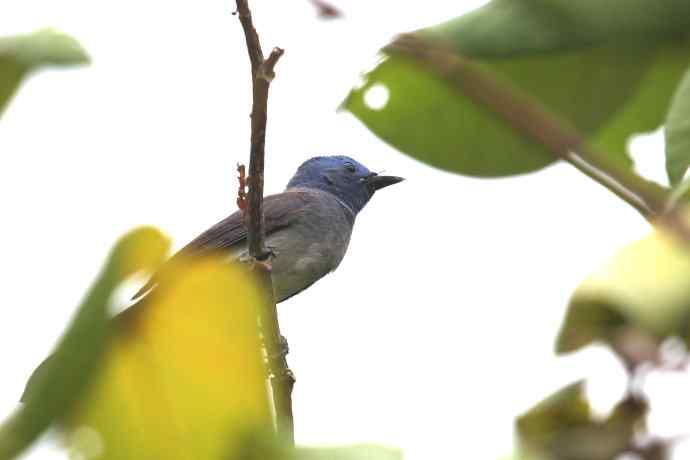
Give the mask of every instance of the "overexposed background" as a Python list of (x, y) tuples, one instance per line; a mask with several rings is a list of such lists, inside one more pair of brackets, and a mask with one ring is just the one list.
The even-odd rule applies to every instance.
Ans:
[[(276, 45), (286, 48), (271, 89), (267, 149), (266, 193), (280, 192), (301, 161), (318, 154), (348, 154), (373, 169), (406, 177), (408, 181), (379, 193), (358, 218), (348, 254), (337, 272), (280, 306), (281, 324), (291, 346), (289, 361), (298, 378), (294, 396), (296, 435), (301, 444), (341, 444), (372, 442), (404, 448), (407, 459), (460, 458), (494, 459), (512, 451), (512, 418), (560, 386), (583, 377), (592, 377), (592, 396), (602, 410), (623, 392), (625, 381), (617, 361), (605, 349), (592, 349), (571, 357), (555, 359), (552, 346), (570, 293), (588, 273), (623, 245), (646, 234), (648, 225), (627, 205), (565, 164), (535, 174), (502, 180), (478, 180), (437, 171), (402, 155), (379, 140), (348, 113), (336, 113), (337, 107), (363, 71), (374, 62), (377, 49), (396, 34), (449, 19), (483, 4), (479, 1), (332, 0), (346, 15), (338, 21), (320, 21), (307, 0), (255, 0), (250, 2), (265, 51)], [(28, 80), (0, 122), (1, 281), (0, 332), (0, 415), (12, 411), (32, 369), (52, 348), (116, 237), (137, 224), (154, 224), (170, 235), (178, 248), (235, 209), (236, 162), (248, 162), (250, 80), (244, 38), (231, 0), (180, 1), (4, 0), (0, 4), (0, 35), (9, 35), (52, 25), (78, 38), (94, 58), (91, 67), (42, 73)], [(672, 434), (681, 432), (690, 404), (668, 389), (686, 376), (658, 376), (649, 383), (660, 399), (652, 418), (654, 430)], [(640, 167), (653, 177), (662, 177), (661, 138), (657, 135), (634, 143)], [(65, 457), (49, 438), (25, 457), (31, 459), (57, 459)]]

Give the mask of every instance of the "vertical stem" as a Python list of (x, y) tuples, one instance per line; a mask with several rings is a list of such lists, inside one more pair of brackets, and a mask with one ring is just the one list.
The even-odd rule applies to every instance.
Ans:
[(281, 337), (270, 272), (270, 259), (272, 255), (265, 245), (263, 206), (264, 167), (265, 159), (265, 138), (267, 122), (267, 110), (269, 86), (274, 76), (274, 67), (283, 53), (282, 49), (274, 48), (268, 58), (264, 60), (259, 38), (253, 23), (247, 0), (236, 0), (237, 12), (244, 31), (251, 68), (253, 98), (251, 116), (251, 139), (247, 202), (248, 206), (247, 212), (248, 248), (250, 256), (256, 260), (255, 269), (266, 294), (265, 305), (261, 312), (260, 327), (268, 357), (269, 377), (278, 429), (294, 442), (294, 435), (291, 396), (295, 379), (289, 369), (285, 358), (286, 348)]
[(265, 147), (265, 136), (267, 121), (267, 103), (269, 83), (265, 80), (256, 77), (253, 71), (253, 102), (251, 116), (251, 140), (249, 174), (248, 181), (249, 185), (248, 202), (248, 221), (250, 229), (247, 234), (249, 254), (259, 260), (265, 260), (269, 255), (264, 244), (263, 199)]

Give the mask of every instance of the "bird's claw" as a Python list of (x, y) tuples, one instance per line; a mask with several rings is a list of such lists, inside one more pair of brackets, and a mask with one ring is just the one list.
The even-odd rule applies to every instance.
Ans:
[(272, 268), (272, 261), (276, 256), (276, 254), (271, 247), (267, 250), (267, 254), (265, 258), (261, 259), (254, 257), (247, 253), (240, 255), (237, 259), (238, 262), (248, 265), (250, 269), (254, 269), (257, 265), (262, 267), (265, 271), (271, 272)]
[(280, 335), (277, 350), (269, 355), (269, 359), (273, 361), (281, 360), (285, 358), (289, 352), (289, 345), (287, 340), (284, 336)]
[(277, 248), (273, 246), (266, 246), (267, 254), (267, 258), (273, 260), (271, 259), (275, 259), (278, 255), (278, 251), (276, 250)]

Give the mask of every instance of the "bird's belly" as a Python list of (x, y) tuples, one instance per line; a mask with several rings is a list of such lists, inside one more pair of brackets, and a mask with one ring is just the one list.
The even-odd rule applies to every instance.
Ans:
[[(280, 302), (300, 292), (337, 267), (345, 252), (349, 239), (331, 238), (327, 233), (316, 239), (301, 237), (299, 233), (291, 230), (277, 232), (267, 237), (266, 244), (275, 254), (272, 264), (272, 277), (275, 300)], [(237, 254), (241, 258), (246, 255), (246, 249)]]
[(275, 253), (275, 257), (272, 264), (272, 277), (276, 301), (280, 302), (300, 292), (328, 273), (334, 268), (324, 241), (302, 238), (297, 238), (293, 235), (288, 235), (283, 232), (278, 232), (267, 239), (267, 245), (272, 248)]

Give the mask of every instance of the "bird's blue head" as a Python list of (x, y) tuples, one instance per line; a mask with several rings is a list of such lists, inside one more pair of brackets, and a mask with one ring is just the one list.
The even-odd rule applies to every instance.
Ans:
[(340, 155), (336, 156), (323, 156), (311, 158), (302, 164), (288, 184), (288, 188), (298, 187), (313, 188), (325, 191), (333, 194), (357, 214), (371, 198), (376, 191), (387, 186), (400, 182), (403, 178), (392, 176), (385, 176), (372, 172), (362, 164), (349, 157)]

